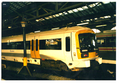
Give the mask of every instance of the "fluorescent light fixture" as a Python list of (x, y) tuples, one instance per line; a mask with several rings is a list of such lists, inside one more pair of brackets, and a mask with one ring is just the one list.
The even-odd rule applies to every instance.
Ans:
[(11, 26), (8, 26), (8, 28), (11, 28)]
[(76, 8), (80, 11), (84, 10), (80, 7), (81, 8)]
[(52, 18), (52, 16), (49, 16), (49, 18)]
[(89, 19), (85, 20), (89, 22), (90, 20)]
[(95, 6), (94, 2), (93, 4), (88, 5), (91, 7), (91, 8)]
[(56, 17), (54, 14), (53, 17)]
[(100, 19), (104, 19), (104, 17), (100, 17)]
[(111, 16), (107, 15), (109, 16), (104, 16), (104, 18), (111, 18)]
[(69, 13), (66, 12), (62, 12), (66, 15)]
[(37, 33), (41, 31), (39, 29), (38, 31), (34, 31), (34, 33)]
[(56, 30), (60, 28), (58, 27), (54, 28), (50, 29), (52, 30)]
[(59, 14), (56, 14), (56, 17), (59, 17)]
[(84, 9), (88, 9), (88, 7), (86, 6), (81, 7)]
[(102, 24), (104, 25), (98, 25), (95, 27), (100, 27), (107, 26), (107, 24)]
[(99, 18), (94, 18), (96, 20)]
[(46, 20), (42, 18), (40, 19), (39, 20), (39, 21), (43, 21)]
[(45, 17), (45, 19), (49, 19), (49, 17)]
[(89, 19), (92, 21), (94, 19)]
[(82, 20), (81, 22), (83, 22)]
[(68, 11), (69, 13), (73, 13), (73, 11), (71, 10)]
[(36, 22), (39, 22), (39, 19), (36, 19)]
[(59, 13), (59, 15), (63, 15), (63, 13)]
[(82, 25), (90, 24), (87, 22), (85, 23), (81, 23), (77, 24), (77, 26)]
[(116, 16), (116, 14), (113, 15)]
[(99, 3), (96, 5), (99, 6), (103, 4)]
[(77, 9), (73, 9), (74, 12), (78, 12), (78, 10)]

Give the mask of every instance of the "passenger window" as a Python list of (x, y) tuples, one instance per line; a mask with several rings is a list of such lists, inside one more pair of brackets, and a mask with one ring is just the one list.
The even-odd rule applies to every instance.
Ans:
[(66, 37), (66, 51), (70, 51), (70, 37)]
[(41, 40), (39, 41), (40, 45), (39, 43), (40, 46), (40, 49), (48, 49), (57, 50), (61, 50), (61, 39), (47, 39), (45, 40)]
[(102, 38), (98, 38), (97, 41), (97, 45), (100, 47), (105, 47), (106, 45), (105, 39)]

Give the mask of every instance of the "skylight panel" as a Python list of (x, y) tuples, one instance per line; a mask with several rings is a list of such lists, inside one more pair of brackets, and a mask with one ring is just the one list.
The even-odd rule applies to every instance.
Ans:
[(100, 19), (104, 19), (104, 17), (100, 17)]
[(103, 5), (101, 3), (97, 3), (99, 4), (97, 6)]
[(49, 19), (49, 17), (45, 17), (45, 19)]
[(89, 22), (91, 20), (88, 19), (85, 21)]
[(66, 12), (62, 12), (66, 15), (69, 13)]
[(89, 19), (92, 21), (93, 21), (93, 19)]
[(78, 12), (78, 10), (77, 9), (73, 9), (74, 12)]
[(111, 16), (107, 15), (109, 16), (104, 16), (104, 18), (111, 18)]
[(52, 18), (52, 16), (49, 16), (49, 18)]
[(59, 15), (63, 15), (63, 13), (59, 13)]
[(94, 3), (89, 5), (91, 8), (96, 6)]
[(81, 7), (84, 9), (88, 9), (88, 7), (86, 6)]
[(42, 18), (38, 20), (42, 21), (46, 20)]
[(99, 18), (94, 18), (96, 20)]
[(80, 7), (81, 8), (76, 8), (80, 11), (84, 10)]
[(59, 14), (54, 15), (57, 17), (59, 17)]
[(53, 17), (56, 17), (54, 14)]
[(71, 10), (69, 10), (68, 13), (73, 13), (73, 11)]

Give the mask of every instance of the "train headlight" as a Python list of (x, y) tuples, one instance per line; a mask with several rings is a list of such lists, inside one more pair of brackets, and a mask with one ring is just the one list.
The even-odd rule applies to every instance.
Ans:
[(81, 56), (83, 58), (88, 57), (88, 53), (82, 53)]

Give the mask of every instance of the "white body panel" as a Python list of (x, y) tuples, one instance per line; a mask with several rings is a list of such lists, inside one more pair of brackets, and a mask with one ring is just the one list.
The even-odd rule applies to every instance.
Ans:
[[(74, 26), (76, 27), (67, 28), (67, 27), (57, 30), (48, 31), (37, 33), (36, 34), (32, 33), (26, 34), (26, 41), (31, 41), (33, 38), (33, 40), (38, 39), (38, 40), (51, 39), (61, 38), (61, 50), (57, 50), (41, 49), (40, 48), (39, 53), (41, 57), (41, 59), (44, 58), (42, 59), (46, 58), (44, 59), (60, 60), (65, 63), (68, 67), (69, 68), (79, 67), (77, 68), (86, 67), (90, 67), (90, 59), (86, 60), (84, 60), (78, 59), (76, 49), (76, 43), (75, 34), (76, 32), (81, 30), (86, 29), (86, 30), (90, 28), (82, 27)], [(10, 42), (23, 41), (23, 36), (21, 35), (17, 35), (19, 36), (13, 36), (5, 37), (2, 39), (2, 43)], [(6, 59), (9, 60), (14, 60), (14, 61), (16, 60), (20, 62), (23, 62), (23, 55), (19, 56), (21, 57), (15, 57), (14, 55), (14, 57), (10, 55), (11, 56), (6, 56), (2, 55), (3, 59), (5, 60)], [(7, 49), (2, 49), (2, 53), (12, 53), (23, 54), (23, 50)], [(65, 49), (66, 43), (65, 38), (69, 36), (70, 38), (70, 51), (66, 51), (66, 47)], [(39, 61), (37, 62), (34, 62), (35, 59), (32, 59), (33, 58), (29, 57), (30, 63), (36, 64), (40, 64), (41, 63), (37, 63), (40, 62), (40, 59), (36, 59), (37, 60)], [(30, 50), (27, 50), (27, 54), (30, 55)], [(72, 63), (72, 65), (69, 65), (69, 63)], [(6, 58), (4, 59), (4, 56)]]

